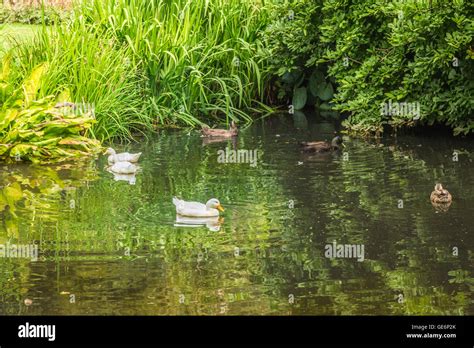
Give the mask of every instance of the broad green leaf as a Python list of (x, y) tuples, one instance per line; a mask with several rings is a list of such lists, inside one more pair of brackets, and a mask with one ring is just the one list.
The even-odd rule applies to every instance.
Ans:
[(295, 110), (299, 110), (303, 108), (306, 104), (307, 98), (307, 91), (305, 87), (299, 87), (294, 90), (292, 104)]
[(317, 95), (318, 97), (318, 89), (321, 85), (325, 84), (325, 80), (324, 75), (321, 71), (317, 70), (315, 70), (311, 75), (309, 81), (309, 89), (312, 95), (316, 97)]
[(329, 82), (322, 85), (322, 88), (318, 88), (318, 96), (321, 100), (326, 101), (331, 100), (334, 94), (332, 84)]
[(24, 95), (25, 101), (25, 107), (28, 107), (31, 103), (36, 97), (40, 86), (41, 80), (43, 76), (46, 72), (48, 67), (47, 63), (42, 63), (33, 69), (33, 70), (29, 77), (24, 81), (23, 86)]
[(0, 112), (0, 131), (6, 128), (10, 125), (11, 122), (15, 120), (19, 112), (17, 109), (7, 109), (6, 111), (2, 112)]
[(10, 73), (11, 58), (11, 54), (7, 54), (3, 57), (2, 62), (2, 68), (0, 71), (0, 81), (7, 81)]
[(294, 70), (290, 72), (286, 72), (282, 77), (282, 81), (287, 84), (291, 86), (295, 86), (299, 80), (303, 77), (303, 73), (301, 71), (297, 70)]
[(320, 110), (327, 111), (332, 110), (332, 109), (331, 105), (325, 102), (323, 102), (319, 107)]

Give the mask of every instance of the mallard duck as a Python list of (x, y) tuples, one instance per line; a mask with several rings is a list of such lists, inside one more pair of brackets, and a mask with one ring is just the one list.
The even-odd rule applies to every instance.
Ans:
[(341, 144), (342, 144), (342, 137), (338, 136), (337, 136), (332, 139), (331, 143), (325, 142), (327, 141), (308, 142), (304, 142), (300, 143), (303, 152), (325, 152), (334, 151), (339, 149)]
[(119, 162), (117, 162), (112, 165), (109, 169), (112, 173), (117, 174), (135, 174), (138, 170), (138, 166), (135, 165), (129, 162), (123, 161)]
[(105, 153), (105, 155), (109, 155), (108, 160), (108, 164), (113, 164), (117, 162), (127, 162), (134, 163), (138, 162), (139, 159), (142, 153), (138, 153), (134, 154), (126, 152), (117, 154), (115, 150), (112, 148), (108, 148)]
[(219, 211), (224, 211), (224, 209), (221, 205), (218, 199), (213, 198), (207, 201), (207, 203), (205, 204), (197, 202), (189, 202), (173, 197), (173, 203), (176, 207), (176, 213), (183, 216), (198, 217), (208, 217), (219, 216)]
[(452, 196), (447, 190), (443, 188), (442, 184), (438, 183), (435, 186), (434, 191), (431, 193), (430, 198), (431, 202), (435, 204), (447, 204), (452, 202)]
[(238, 129), (234, 121), (233, 122), (232, 120), (231, 125), (229, 130), (221, 129), (212, 129), (206, 126), (202, 128), (201, 132), (202, 136), (211, 137), (223, 137), (221, 138), (229, 137), (233, 137), (238, 135)]

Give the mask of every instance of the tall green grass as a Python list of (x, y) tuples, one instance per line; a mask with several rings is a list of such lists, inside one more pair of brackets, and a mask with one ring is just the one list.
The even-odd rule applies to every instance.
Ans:
[(73, 101), (93, 106), (97, 122), (93, 130), (95, 136), (102, 140), (119, 137), (128, 138), (138, 131), (144, 132), (155, 127), (180, 125), (185, 126), (234, 120), (250, 120), (255, 112), (268, 112), (269, 108), (262, 103), (267, 77), (264, 69), (267, 55), (259, 34), (269, 21), (265, 6), (256, 0), (84, 0), (77, 3), (67, 21), (51, 26), (43, 25), (31, 43), (16, 46), (13, 50), (15, 76), (20, 80), (41, 63), (48, 62), (48, 75), (42, 80), (39, 97), (58, 93), (66, 88), (70, 91)]
[(161, 124), (185, 123), (191, 125), (200, 124), (202, 119), (225, 120), (251, 119), (250, 113), (269, 109), (262, 104), (262, 99), (266, 78), (263, 70), (265, 63), (264, 47), (259, 38), (259, 33), (267, 24), (268, 18), (264, 5), (255, 0), (86, 0), (79, 10), (81, 15), (92, 25), (98, 25), (106, 31), (111, 32), (120, 44), (128, 45), (133, 54), (133, 63), (143, 68), (149, 78), (149, 86), (151, 90), (150, 105), (157, 122)]
[(56, 95), (66, 88), (70, 91), (73, 101), (94, 108), (94, 113), (97, 120), (94, 130), (95, 136), (102, 140), (115, 137), (129, 138), (135, 131), (142, 131), (151, 125), (151, 117), (145, 102), (147, 91), (145, 84), (146, 79), (141, 75), (138, 66), (133, 64), (131, 48), (118, 43), (112, 34), (91, 23), (86, 23), (82, 18), (78, 17), (67, 24), (50, 27), (44, 27), (36, 34), (33, 44), (18, 45), (12, 52), (16, 62), (17, 75), (25, 76), (36, 66), (46, 61), (49, 66), (48, 73), (42, 80), (40, 91), (40, 97), (52, 94)]

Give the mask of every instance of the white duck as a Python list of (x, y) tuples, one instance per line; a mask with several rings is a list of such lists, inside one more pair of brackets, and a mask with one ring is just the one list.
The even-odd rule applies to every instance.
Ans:
[(113, 174), (135, 174), (138, 170), (138, 166), (135, 165), (129, 162), (123, 161), (121, 162), (117, 162), (112, 165), (109, 169)]
[(218, 200), (214, 198), (211, 199), (205, 204), (197, 202), (189, 202), (173, 197), (173, 202), (176, 207), (176, 213), (183, 216), (198, 217), (208, 217), (219, 216), (219, 211), (225, 211)]
[(138, 153), (134, 154), (126, 152), (117, 154), (115, 150), (112, 148), (108, 148), (104, 154), (109, 155), (108, 159), (108, 163), (111, 165), (117, 162), (127, 162), (134, 163), (138, 162), (139, 159), (142, 153)]

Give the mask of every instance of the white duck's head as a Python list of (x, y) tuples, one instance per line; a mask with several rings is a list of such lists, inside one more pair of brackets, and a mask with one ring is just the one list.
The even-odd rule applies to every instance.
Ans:
[(206, 204), (206, 208), (210, 209), (211, 208), (216, 209), (222, 212), (224, 211), (224, 209), (220, 203), (218, 199), (213, 198), (209, 200), (208, 200)]
[(105, 155), (115, 155), (116, 153), (116, 151), (112, 148), (109, 147), (109, 149), (108, 147), (105, 153)]

